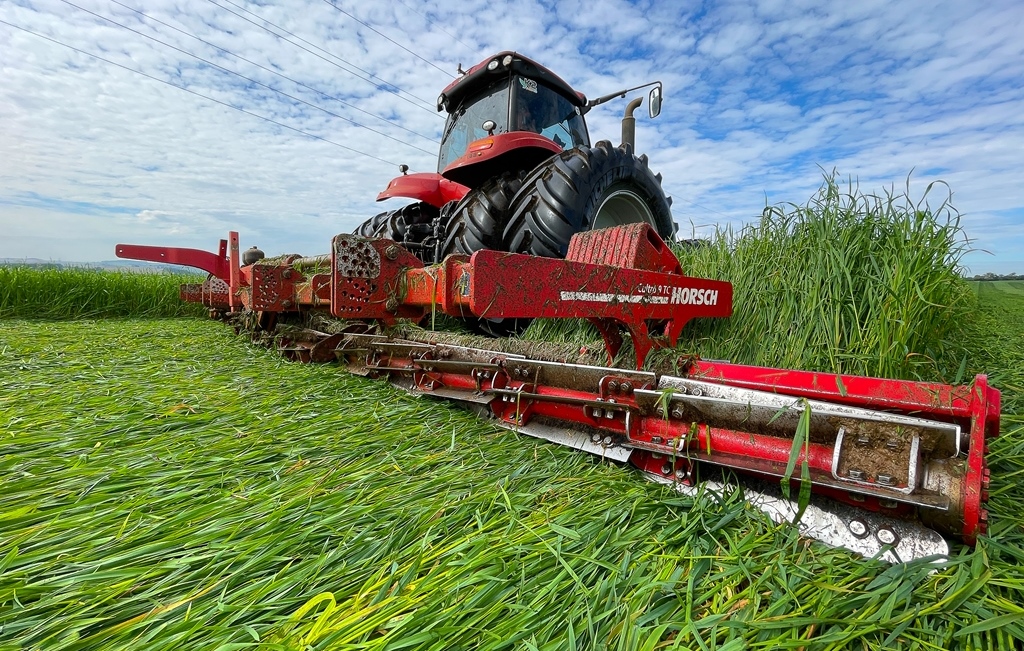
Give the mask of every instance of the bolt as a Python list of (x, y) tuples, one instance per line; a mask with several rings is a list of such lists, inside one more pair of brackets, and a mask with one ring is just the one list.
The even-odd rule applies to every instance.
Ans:
[(982, 489), (987, 491), (990, 487), (990, 478), (986, 477), (983, 477), (981, 481), (981, 485)]
[(893, 485), (896, 481), (894, 477), (886, 474), (879, 474), (877, 477), (877, 482), (882, 485), (889, 486)]
[(612, 443), (612, 437), (610, 436), (605, 436), (602, 441), (603, 445), (606, 446), (610, 446)]
[(685, 470), (681, 468), (675, 471), (675, 476), (678, 480), (682, 480), (686, 478), (687, 474)]
[(652, 436), (651, 441), (654, 444), (660, 444), (663, 442), (663, 438), (660, 436)]
[(988, 491), (986, 490), (982, 490), (980, 495), (981, 499), (982, 502), (986, 502), (988, 501), (990, 496)]
[(592, 414), (595, 418), (600, 418), (604, 415), (603, 409), (599, 408), (594, 408)]
[(594, 443), (599, 443), (601, 439), (601, 435), (597, 433), (595, 433), (591, 435), (591, 441)]
[(664, 408), (660, 406), (658, 406), (655, 411), (658, 416), (664, 416)]
[(623, 394), (630, 394), (633, 390), (632, 384), (628, 382), (624, 382), (620, 385), (620, 389)]
[(868, 446), (871, 442), (870, 437), (864, 434), (858, 436), (856, 441), (857, 445), (862, 446)]
[(981, 509), (979, 515), (979, 521), (987, 523), (989, 519), (989, 513), (987, 509)]
[(606, 419), (610, 419), (614, 418), (614, 414), (613, 410), (609, 409), (605, 411), (605, 417)]
[(855, 469), (851, 469), (848, 474), (851, 479), (856, 480), (864, 480), (865, 474), (863, 471)]
[(282, 273), (282, 278), (285, 279), (290, 279), (293, 275), (293, 271), (290, 269), (285, 269)]
[(892, 450), (896, 450), (900, 448), (901, 444), (900, 440), (896, 439), (889, 439), (886, 444), (887, 448)]
[(895, 500), (880, 500), (878, 505), (882, 508), (891, 509), (897, 508), (898, 504)]
[(876, 535), (877, 539), (884, 545), (892, 545), (896, 543), (897, 539), (895, 532), (887, 528), (880, 528)]
[(393, 261), (397, 259), (399, 252), (398, 247), (394, 245), (389, 245), (385, 250), (385, 257), (389, 260)]
[(848, 527), (855, 537), (862, 538), (866, 536), (868, 532), (867, 524), (859, 520), (855, 519), (849, 522)]
[(683, 417), (683, 413), (681, 409), (676, 408), (671, 411), (671, 416), (676, 419), (680, 419)]
[(651, 455), (653, 459), (659, 459), (663, 458), (663, 455), (661, 453), (653, 452)]
[(666, 475), (670, 475), (672, 471), (672, 468), (670, 464), (664, 464), (661, 470), (662, 474)]
[(854, 493), (849, 494), (849, 500), (860, 503), (865, 502), (865, 497), (862, 495)]
[(293, 306), (293, 302), (289, 299), (285, 299), (281, 304), (283, 308), (287, 309)]
[(612, 380), (608, 382), (608, 390), (612, 392), (614, 392), (618, 390), (619, 386), (618, 382), (614, 380)]
[(699, 388), (693, 388), (690, 393), (694, 396), (699, 397), (703, 395), (703, 391)]

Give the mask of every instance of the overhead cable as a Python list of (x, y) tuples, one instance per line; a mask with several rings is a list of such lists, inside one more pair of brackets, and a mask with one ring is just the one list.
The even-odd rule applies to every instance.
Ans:
[(478, 48), (469, 45), (451, 33), (446, 30), (440, 25), (431, 19), (425, 14), (419, 11), (414, 7), (409, 5), (403, 0), (398, 0), (401, 4), (411, 11), (419, 15), (425, 19), (428, 24), (432, 25), (452, 39), (466, 47), (472, 55), (478, 53)]
[[(262, 17), (228, 0), (222, 1), (244, 12), (253, 16), (315, 49), (343, 62), (347, 65), (366, 74), (370, 78), (364, 77), (333, 61), (317, 53), (234, 11), (223, 6), (214, 0), (206, 0), (212, 4), (234, 15), (303, 50), (376, 87), (392, 94), (398, 98), (436, 116), (441, 117), (435, 110), (432, 102), (417, 96), (403, 89), (396, 84), (387, 81), (316, 45)], [(423, 103), (418, 103), (398, 93), (398, 90)]]
[(116, 0), (109, 0), (113, 3), (130, 10), (148, 19), (198, 41), (206, 45), (258, 68), (264, 71), (275, 75), (313, 92), (322, 97), (337, 102), (363, 114), (388, 123), (397, 128), (435, 143), (439, 142), (435, 137), (422, 134), (406, 127), (394, 120), (377, 115), (345, 100), (331, 95), (265, 66), (244, 57), (208, 41), (148, 14)]
[(184, 91), (199, 97), (271, 123), (275, 125), (314, 139), (334, 145), (351, 152), (394, 166), (399, 165), (392, 161), (364, 152), (312, 133), (299, 129), (230, 104), (168, 81), (75, 47), (53, 38), (0, 19), (0, 23), (62, 46), (84, 55), (91, 57), (158, 82)]
[(338, 11), (372, 31), (395, 45), (441, 72), (453, 78), (455, 75), (450, 72), (443, 69), (427, 59), (389, 37), (375, 28), (346, 11), (332, 2), (332, 0), (322, 0), (326, 3)]
[(412, 144), (367, 126), (358, 123), (346, 117), (285, 92), (272, 87), (259, 81), (226, 68), (182, 49), (96, 13), (79, 6), (67, 0), (61, 0), (62, 2), (103, 20), (186, 55), (194, 58), (199, 61), (224, 72), (237, 76), (249, 82), (332, 116), (346, 121), (357, 127), (362, 128), (404, 145), (418, 150), (424, 153), (431, 154), (435, 153)]

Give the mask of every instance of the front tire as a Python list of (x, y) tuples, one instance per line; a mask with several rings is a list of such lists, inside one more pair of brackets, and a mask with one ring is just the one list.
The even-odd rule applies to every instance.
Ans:
[(537, 167), (527, 178), (512, 203), (509, 219), (503, 233), (503, 248), (511, 252), (525, 253), (546, 257), (565, 257), (572, 236), (578, 232), (637, 222), (647, 222), (666, 240), (675, 235), (676, 227), (671, 215), (670, 202), (661, 188), (661, 177), (651, 172), (646, 156), (635, 157), (629, 145), (614, 146), (608, 141), (599, 141), (594, 148), (581, 147), (565, 151)]

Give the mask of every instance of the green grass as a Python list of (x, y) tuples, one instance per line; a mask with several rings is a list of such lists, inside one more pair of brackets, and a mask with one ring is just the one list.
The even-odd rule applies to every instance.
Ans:
[[(992, 531), (972, 550), (956, 544), (948, 561), (889, 566), (801, 539), (791, 527), (776, 526), (739, 499), (687, 498), (582, 453), (508, 433), (444, 403), (413, 399), (380, 383), (346, 375), (334, 367), (291, 364), (236, 337), (221, 323), (190, 319), (45, 321), (93, 315), (171, 316), (177, 304), (177, 278), (0, 269), (0, 362), (0, 649), (815, 649), (1010, 649), (1024, 645), (1024, 389), (1024, 301), (1021, 283), (966, 283), (957, 276), (961, 241), (955, 211), (925, 209), (903, 197), (871, 197), (828, 181), (808, 206), (772, 210), (762, 224), (685, 255), (686, 271), (736, 283), (735, 317), (688, 328), (681, 349), (736, 361), (879, 375), (952, 379), (963, 361), (968, 372), (985, 371), (1003, 394), (1003, 435), (990, 443)], [(531, 337), (594, 343), (592, 332), (540, 321), (531, 328)]]
[(41, 268), (25, 266), (0, 266), (0, 318), (67, 319), (120, 317), (172, 317), (204, 314), (205, 310), (200, 305), (183, 303), (179, 298), (179, 285), (188, 282), (201, 282), (201, 277), (188, 275), (108, 271), (83, 268)]
[(345, 375), (334, 367), (291, 364), (236, 337), (222, 324), (197, 320), (0, 323), (0, 648), (51, 649), (311, 648), (410, 649), (702, 648), (735, 649), (1009, 648), (1024, 637), (1024, 538), (1019, 519), (1024, 469), (1024, 421), (1006, 417), (1003, 437), (993, 444), (993, 533), (974, 550), (960, 548), (935, 572), (920, 562), (894, 568), (800, 539), (791, 528), (774, 526), (739, 500), (688, 499), (584, 454), (508, 433), (447, 405), (408, 397), (383, 384)]
[[(959, 259), (968, 250), (957, 212), (931, 187), (921, 199), (913, 200), (906, 194), (862, 192), (855, 184), (841, 184), (834, 175), (827, 176), (818, 192), (804, 205), (782, 204), (767, 208), (761, 221), (739, 231), (721, 230), (708, 246), (678, 251), (684, 272), (692, 276), (730, 281), (734, 289), (732, 318), (691, 321), (682, 334), (677, 352), (764, 366), (953, 382), (969, 348), (970, 321), (976, 310), (976, 299), (960, 273)], [(526, 334), (527, 338), (564, 341), (601, 347), (597, 332), (574, 323), (539, 321)]]

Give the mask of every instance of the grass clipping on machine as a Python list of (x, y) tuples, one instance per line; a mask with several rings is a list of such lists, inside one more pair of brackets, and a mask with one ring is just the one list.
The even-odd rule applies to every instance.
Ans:
[[(713, 238), (695, 247), (677, 249), (684, 272), (689, 276), (729, 281), (734, 285), (733, 316), (727, 319), (697, 319), (686, 326), (675, 351), (653, 355), (651, 364), (663, 369), (665, 355), (695, 354), (706, 359), (726, 359), (738, 363), (885, 377), (956, 381), (964, 359), (964, 343), (978, 300), (961, 274), (960, 259), (969, 246), (946, 186), (929, 185), (920, 199), (913, 201), (909, 192), (864, 193), (851, 181), (842, 186), (834, 173), (825, 177), (817, 193), (804, 205), (782, 204), (766, 207), (759, 222), (736, 231), (729, 227), (719, 228)], [(524, 335), (526, 339), (561, 342), (601, 349), (599, 334), (584, 321), (538, 320)], [(944, 195), (935, 207), (935, 195)]]

